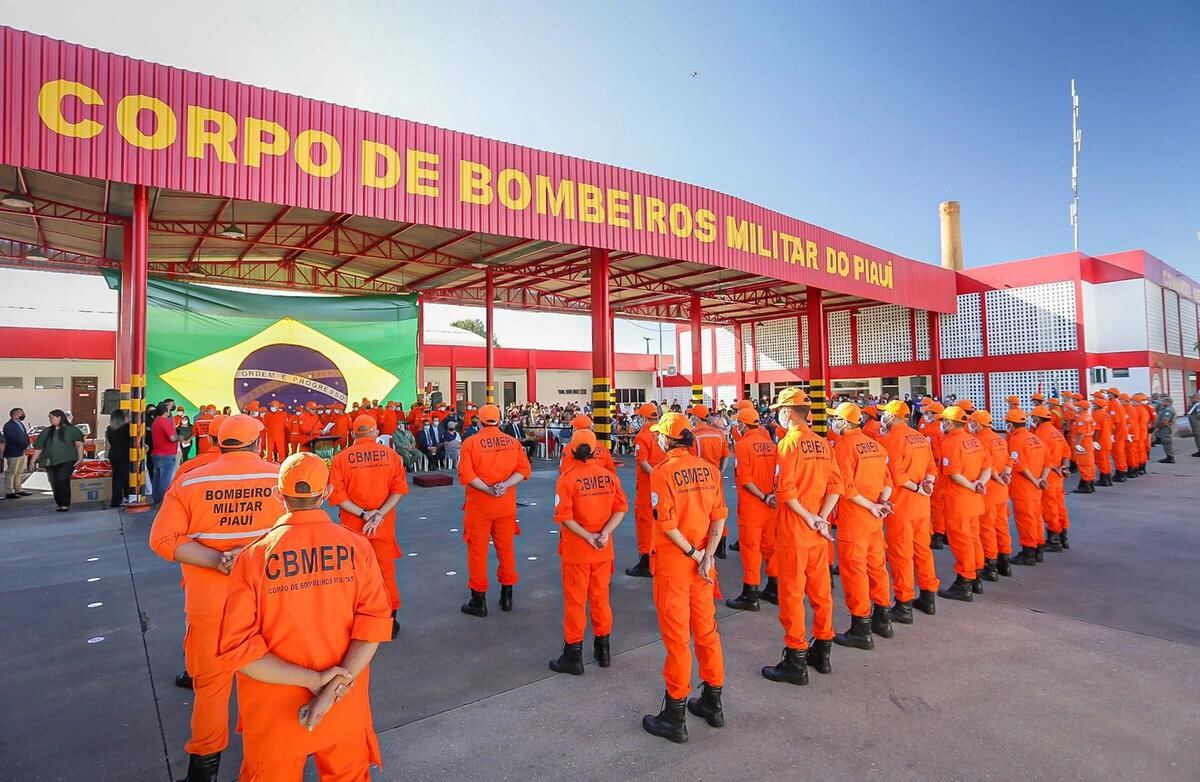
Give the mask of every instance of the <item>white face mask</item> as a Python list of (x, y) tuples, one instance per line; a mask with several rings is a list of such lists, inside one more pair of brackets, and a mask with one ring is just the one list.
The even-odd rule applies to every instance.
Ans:
[(949, 421), (943, 421), (939, 425), (941, 433), (944, 435), (949, 433), (951, 429), (951, 425)]
[(886, 433), (892, 426), (896, 419), (896, 415), (889, 413), (884, 413), (881, 417), (881, 429)]
[(776, 420), (780, 426), (786, 429), (790, 427), (790, 418), (788, 413), (782, 409), (776, 412)]
[(668, 448), (669, 442), (665, 435), (659, 434), (657, 438), (658, 445), (661, 450), (665, 452)]
[(839, 418), (836, 418), (831, 420), (831, 427), (835, 434), (842, 435), (846, 429), (846, 424), (844, 420)]

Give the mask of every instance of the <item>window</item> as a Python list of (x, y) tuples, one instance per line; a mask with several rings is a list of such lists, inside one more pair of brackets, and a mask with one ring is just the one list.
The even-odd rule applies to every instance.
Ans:
[(642, 403), (646, 402), (646, 393), (644, 389), (616, 389), (616, 401), (619, 403)]
[(1130, 370), (1127, 368), (1118, 369), (1114, 367), (1111, 371), (1111, 376), (1114, 378), (1128, 378), (1130, 375)]
[(34, 390), (49, 390), (64, 389), (63, 377), (35, 377), (34, 382)]
[(899, 377), (883, 377), (881, 385), (881, 392), (886, 398), (893, 399), (899, 397)]
[(0, 388), (7, 389), (23, 389), (23, 377), (0, 377)]

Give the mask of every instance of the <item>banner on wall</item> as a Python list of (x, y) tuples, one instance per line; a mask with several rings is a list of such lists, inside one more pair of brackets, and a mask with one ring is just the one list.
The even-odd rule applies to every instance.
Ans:
[[(417, 311), (416, 296), (317, 297), (255, 294), (201, 285), (151, 279), (148, 291), (147, 334), (147, 399), (151, 404), (168, 397), (191, 409), (210, 404), (242, 411), (253, 400), (265, 406), (275, 399), (291, 407), (312, 401), (322, 406), (339, 402), (348, 406), (362, 399), (400, 401), (409, 407), (416, 397)], [(108, 274), (110, 287), (119, 287), (119, 276)]]

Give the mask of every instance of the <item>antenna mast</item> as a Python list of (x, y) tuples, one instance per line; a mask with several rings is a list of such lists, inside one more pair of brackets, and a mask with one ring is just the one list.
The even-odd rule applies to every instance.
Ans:
[(1078, 252), (1079, 248), (1079, 154), (1081, 147), (1081, 131), (1079, 127), (1079, 98), (1075, 85), (1075, 80), (1071, 79), (1072, 112), (1072, 146), (1073, 150), (1071, 176), (1073, 196), (1070, 212), (1070, 223), (1073, 228), (1074, 251)]

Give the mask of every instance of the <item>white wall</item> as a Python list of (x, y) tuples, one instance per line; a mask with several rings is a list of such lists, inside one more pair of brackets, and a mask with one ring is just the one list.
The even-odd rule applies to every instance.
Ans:
[[(70, 412), (71, 406), (70, 391), (72, 377), (97, 377), (97, 406), (103, 390), (112, 387), (113, 373), (113, 361), (75, 360), (54, 360), (0, 359), (0, 377), (22, 377), (22, 389), (0, 388), (0, 413), (6, 421), (10, 408), (21, 407), (26, 411), (28, 425), (41, 425), (47, 423), (47, 412), (56, 408)], [(62, 389), (34, 390), (35, 377), (62, 377)], [(98, 425), (102, 428), (107, 424), (106, 417), (98, 416)]]
[(1151, 385), (1151, 375), (1149, 367), (1119, 367), (1119, 369), (1128, 369), (1129, 377), (1122, 378), (1114, 377), (1110, 366), (1107, 384), (1093, 386), (1089, 384), (1088, 393), (1105, 388), (1113, 387), (1117, 388), (1122, 392), (1132, 394), (1139, 392), (1150, 394), (1152, 390)]
[(0, 269), (0, 290), (16, 293), (0, 303), (0, 326), (75, 329), (115, 330), (117, 326), (117, 293), (109, 289), (103, 278), (98, 275), (85, 275), (14, 269)]
[(1148, 349), (1146, 302), (1144, 281), (1140, 278), (1092, 285), (1086, 282), (1082, 284), (1083, 300), (1085, 351), (1092, 352), (1144, 351)]

